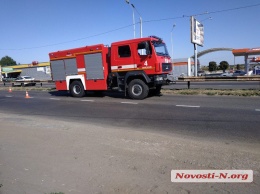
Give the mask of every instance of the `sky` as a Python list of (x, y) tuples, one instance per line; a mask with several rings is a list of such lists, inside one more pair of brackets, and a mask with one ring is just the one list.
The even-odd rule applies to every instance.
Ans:
[[(55, 51), (102, 43), (109, 46), (113, 42), (130, 39), (134, 38), (133, 13), (132, 7), (123, 0), (0, 0), (1, 7), (0, 16), (1, 27), (0, 34), (0, 58), (7, 56), (12, 58), (18, 63), (23, 64), (27, 64), (33, 61), (45, 62), (49, 61), (49, 53)], [(134, 12), (136, 24), (136, 37), (140, 37), (140, 32), (139, 13), (142, 18), (143, 37), (153, 35), (159, 36), (166, 42), (169, 52), (174, 59), (181, 58), (188, 58), (194, 54), (194, 46), (191, 42), (190, 33), (190, 16), (192, 15), (204, 25), (204, 47), (198, 46), (198, 52), (212, 48), (260, 48), (260, 0), (195, 0), (128, 0), (137, 8)], [(199, 58), (201, 64), (207, 66), (210, 61), (214, 61), (218, 63), (225, 60), (232, 64), (243, 63), (243, 57), (233, 57), (232, 52), (222, 51), (205, 55)]]

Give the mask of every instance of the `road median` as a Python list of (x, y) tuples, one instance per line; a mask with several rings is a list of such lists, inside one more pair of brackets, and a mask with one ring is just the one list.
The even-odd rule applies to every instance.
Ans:
[(45, 87), (27, 86), (21, 87), (18, 86), (14, 87), (4, 86), (0, 86), (0, 90), (2, 91), (7, 90), (5, 91), (9, 91), (11, 87), (12, 92), (13, 91), (55, 91), (56, 89), (57, 88)]
[(260, 97), (260, 90), (258, 89), (162, 89), (161, 92), (162, 94), (181, 95), (204, 95), (217, 96), (215, 95), (222, 96), (253, 96)]

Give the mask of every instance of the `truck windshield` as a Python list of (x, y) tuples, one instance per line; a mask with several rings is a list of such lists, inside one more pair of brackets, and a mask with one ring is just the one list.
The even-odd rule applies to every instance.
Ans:
[(152, 41), (152, 43), (156, 51), (156, 54), (159, 56), (169, 56), (166, 45), (164, 45), (166, 44), (160, 41)]

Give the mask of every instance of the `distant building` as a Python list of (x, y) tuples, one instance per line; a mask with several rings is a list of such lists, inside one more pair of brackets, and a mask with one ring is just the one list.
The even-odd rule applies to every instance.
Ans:
[(3, 77), (6, 77), (15, 78), (19, 76), (29, 76), (33, 77), (37, 80), (51, 80), (51, 76), (50, 63), (48, 62), (44, 62), (40, 63), (36, 62), (31, 63), (33, 64), (25, 64), (21, 65), (11, 66), (2, 67), (1, 69), (1, 73)]
[[(181, 58), (179, 59), (173, 59), (173, 68), (172, 73), (173, 77), (178, 78), (176, 77), (190, 76), (194, 76), (194, 59), (192, 58)], [(199, 65), (199, 60), (198, 63)]]

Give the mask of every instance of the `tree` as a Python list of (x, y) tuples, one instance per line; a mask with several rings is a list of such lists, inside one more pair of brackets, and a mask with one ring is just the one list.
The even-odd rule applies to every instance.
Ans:
[(210, 63), (209, 61), (209, 67), (208, 65), (209, 69), (210, 72), (218, 70), (217, 69), (217, 63), (215, 61), (211, 61)]
[(223, 70), (224, 73), (227, 68), (228, 70), (229, 65), (230, 64), (226, 61), (221, 61), (219, 67), (222, 71)]
[(14, 61), (11, 57), (7, 56), (3, 57), (0, 61), (0, 64), (2, 67), (7, 66), (12, 66), (17, 65), (16, 62), (17, 61)]

